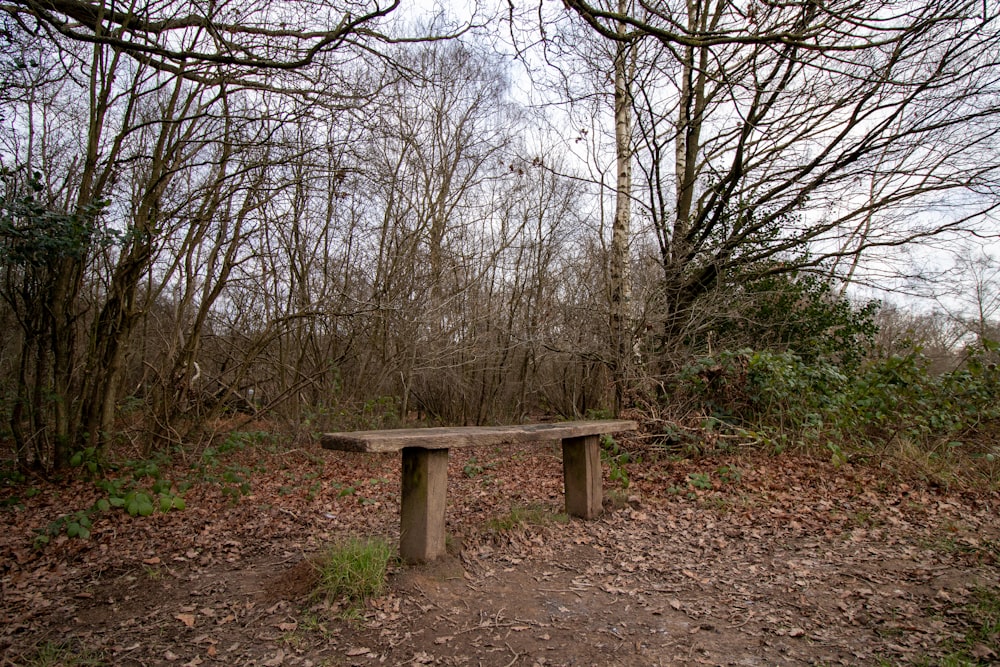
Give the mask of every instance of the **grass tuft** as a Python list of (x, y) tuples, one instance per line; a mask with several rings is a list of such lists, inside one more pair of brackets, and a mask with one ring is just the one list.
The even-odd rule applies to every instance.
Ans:
[(27, 667), (98, 667), (108, 664), (97, 655), (87, 651), (78, 652), (71, 646), (65, 643), (47, 642), (36, 649), (32, 655), (20, 656), (21, 663), (13, 662), (9, 664), (21, 664)]
[(388, 568), (395, 555), (394, 550), (385, 539), (374, 538), (365, 540), (352, 539), (333, 545), (314, 562), (319, 575), (316, 592), (317, 595), (340, 600), (345, 598), (352, 604), (362, 603), (368, 599), (382, 593), (385, 587)]

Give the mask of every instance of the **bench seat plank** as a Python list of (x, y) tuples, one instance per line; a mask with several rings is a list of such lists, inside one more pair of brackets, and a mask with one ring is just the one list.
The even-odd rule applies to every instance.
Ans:
[(442, 427), (330, 433), (321, 436), (321, 446), (326, 449), (356, 452), (396, 452), (408, 447), (417, 447), (425, 449), (446, 449), (503, 444), (515, 444), (551, 440), (559, 440), (635, 430), (638, 426), (636, 422), (628, 420), (585, 420), (557, 423), (476, 427)]

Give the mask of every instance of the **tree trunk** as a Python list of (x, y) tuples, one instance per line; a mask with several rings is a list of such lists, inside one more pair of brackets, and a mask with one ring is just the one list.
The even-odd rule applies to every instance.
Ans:
[[(631, 226), (630, 207), (632, 180), (632, 104), (630, 88), (630, 59), (634, 53), (634, 47), (628, 43), (622, 42), (617, 45), (614, 63), (615, 77), (614, 104), (616, 160), (617, 167), (616, 202), (612, 231), (610, 278), (610, 320), (614, 354), (612, 368), (615, 391), (615, 413), (620, 412), (625, 405), (633, 345), (633, 325), (631, 313), (631, 275), (629, 261), (629, 250)], [(625, 14), (627, 0), (620, 0), (620, 11)], [(624, 34), (626, 27), (623, 22), (619, 26), (619, 34)]]

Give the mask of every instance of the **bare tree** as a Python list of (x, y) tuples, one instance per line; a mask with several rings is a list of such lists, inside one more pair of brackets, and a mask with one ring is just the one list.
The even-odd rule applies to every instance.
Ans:
[(978, 352), (990, 352), (995, 359), (1000, 348), (1000, 266), (994, 256), (980, 248), (968, 248), (964, 252), (956, 253), (949, 275), (948, 287), (943, 290), (939, 289), (937, 299), (942, 313), (945, 313), (960, 334), (966, 346)]
[[(54, 252), (26, 273), (24, 265), (8, 264), (10, 304), (27, 305), (24, 279), (32, 282), (30, 300), (38, 315), (23, 320), (21, 395), (11, 421), (24, 433), (23, 406), (31, 406), (29, 432), (21, 439), (48, 443), (36, 449), (38, 465), (64, 465), (75, 447), (102, 447), (110, 437), (134, 334), (142, 318), (175, 278), (185, 282), (178, 305), (178, 327), (158, 369), (158, 388), (149, 392), (165, 433), (190, 406), (202, 335), (235, 267), (248, 259), (240, 248), (250, 233), (263, 229), (257, 211), (274, 203), (267, 188), (288, 185), (259, 177), (269, 160), (287, 159), (287, 154), (271, 149), (276, 136), (274, 117), (303, 124), (302, 110), (321, 105), (326, 114), (366, 104), (375, 90), (360, 91), (361, 81), (344, 82), (348, 69), (363, 70), (367, 57), (385, 64), (374, 43), (394, 41), (376, 30), (398, 4), (310, 2), (205, 5), (169, 1), (125, 8), (100, 2), (34, 2), (30, 0), (0, 6), (11, 44), (2, 52), (5, 107), (14, 117), (2, 136), (11, 173), (39, 174), (3, 194), (33, 205), (9, 218), (11, 235), (38, 229), (44, 216), (90, 231), (78, 234), (72, 252)], [(55, 401), (31, 400), (28, 394), (55, 396)], [(279, 325), (268, 330), (271, 337), (287, 332)], [(292, 266), (308, 272), (311, 266), (296, 260)], [(172, 260), (162, 260), (169, 250), (179, 250)], [(246, 132), (257, 122), (264, 132)], [(24, 184), (38, 190), (27, 196)]]
[[(850, 1), (821, 5), (742, 5), (727, 2), (645, 3), (631, 12), (571, 0), (567, 5), (590, 27), (613, 42), (651, 42), (650, 59), (640, 59), (633, 94), (640, 147), (636, 157), (645, 191), (636, 194), (655, 231), (662, 270), (662, 340), (669, 350), (679, 343), (697, 301), (721, 283), (740, 276), (817, 267), (843, 255), (862, 256), (874, 248), (899, 246), (932, 236), (972, 229), (997, 207), (996, 125), (1000, 112), (995, 91), (1000, 23), (995, 7), (958, 0), (913, 5), (888, 3), (876, 6)], [(957, 204), (948, 209), (937, 206), (947, 200)]]
[(379, 21), (399, 8), (399, 0), (357, 2), (330, 0), (278, 3), (260, 0), (204, 4), (188, 0), (161, 0), (124, 6), (99, 0), (12, 0), (3, 4), (2, 11), (29, 32), (55, 42), (67, 40), (110, 47), (119, 53), (125, 53), (144, 65), (165, 72), (204, 82), (219, 83), (234, 76), (263, 85), (269, 76), (265, 72), (300, 70), (347, 46), (357, 45), (370, 40), (388, 40), (378, 31)]
[[(506, 97), (509, 83), (503, 62), (498, 57), (467, 45), (441, 42), (403, 49), (393, 57), (420, 75), (391, 83), (383, 92), (378, 113), (371, 115), (367, 146), (358, 149), (362, 174), (371, 187), (369, 210), (378, 223), (373, 248), (372, 302), (377, 308), (375, 330), (380, 332), (381, 365), (392, 359), (390, 378), (399, 389), (402, 414), (408, 412), (417, 377), (430, 374), (440, 377), (460, 367), (463, 339), (465, 295), (484, 270), (476, 261), (488, 258), (476, 247), (480, 228), (490, 226), (493, 183), (511, 176), (508, 166), (516, 117)], [(426, 408), (432, 400), (425, 395), (421, 398)]]
[[(67, 462), (78, 437), (82, 404), (78, 398), (83, 383), (90, 380), (78, 363), (77, 338), (86, 325), (80, 301), (90, 263), (101, 248), (99, 216), (93, 214), (103, 208), (114, 185), (122, 147), (136, 129), (136, 112), (150, 92), (144, 68), (125, 68), (119, 55), (97, 46), (54, 55), (38, 54), (39, 71), (59, 73), (32, 78), (3, 91), (17, 105), (11, 108), (20, 116), (4, 139), (11, 150), (6, 157), (26, 171), (38, 174), (46, 185), (39, 189), (38, 214), (23, 219), (21, 229), (53, 241), (63, 233), (38, 224), (44, 215), (58, 215), (70, 221), (70, 231), (81, 221), (92, 231), (59, 241), (72, 251), (52, 253), (46, 259), (45, 289), (36, 294), (34, 307), (40, 308), (39, 326), (32, 331), (25, 327), (22, 354), (34, 354), (33, 392), (50, 392), (52, 401), (32, 401), (33, 437), (46, 441), (49, 454), (33, 462), (37, 465), (62, 465)], [(81, 98), (87, 101), (82, 109), (68, 101)], [(121, 78), (128, 80), (129, 92), (123, 94)], [(78, 65), (83, 76), (78, 81), (72, 66)], [(12, 421), (20, 419), (15, 410)]]

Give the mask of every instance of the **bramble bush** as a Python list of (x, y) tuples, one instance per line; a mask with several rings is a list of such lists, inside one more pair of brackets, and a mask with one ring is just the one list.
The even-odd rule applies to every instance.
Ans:
[(876, 318), (881, 303), (872, 300), (858, 305), (840, 294), (832, 281), (816, 275), (778, 274), (765, 276), (737, 276), (732, 298), (736, 304), (732, 313), (712, 328), (722, 348), (735, 349), (750, 345), (755, 349), (793, 353), (808, 364), (825, 361), (843, 369), (857, 368), (862, 362), (878, 331)]
[[(733, 288), (733, 302), (714, 329), (717, 350), (685, 364), (661, 399), (672, 405), (692, 407), (700, 418), (700, 438), (710, 447), (719, 443), (752, 442), (779, 451), (792, 447), (828, 452), (837, 466), (855, 456), (892, 454), (902, 459), (974, 462), (992, 484), (1000, 483), (1000, 376), (995, 362), (1000, 345), (980, 336), (976, 345), (965, 350), (964, 360), (955, 355), (951, 372), (936, 372), (918, 343), (902, 339), (891, 354), (877, 352), (879, 303), (854, 304), (829, 280), (816, 275), (766, 274), (748, 278)], [(679, 440), (665, 431), (665, 443)], [(712, 349), (696, 345), (688, 349)]]
[(745, 350), (723, 352), (698, 360), (685, 368), (680, 378), (681, 388), (700, 402), (703, 411), (732, 432), (750, 435), (761, 443), (829, 449), (839, 461), (847, 460), (845, 453), (882, 453), (895, 444), (938, 458), (962, 456), (992, 464), (1000, 454), (996, 441), (1000, 428), (1000, 371), (995, 364), (983, 363), (984, 355), (995, 351), (995, 344), (986, 342), (983, 350), (971, 351), (959, 369), (934, 375), (919, 349), (868, 361), (851, 373), (822, 357), (808, 363), (794, 353)]

